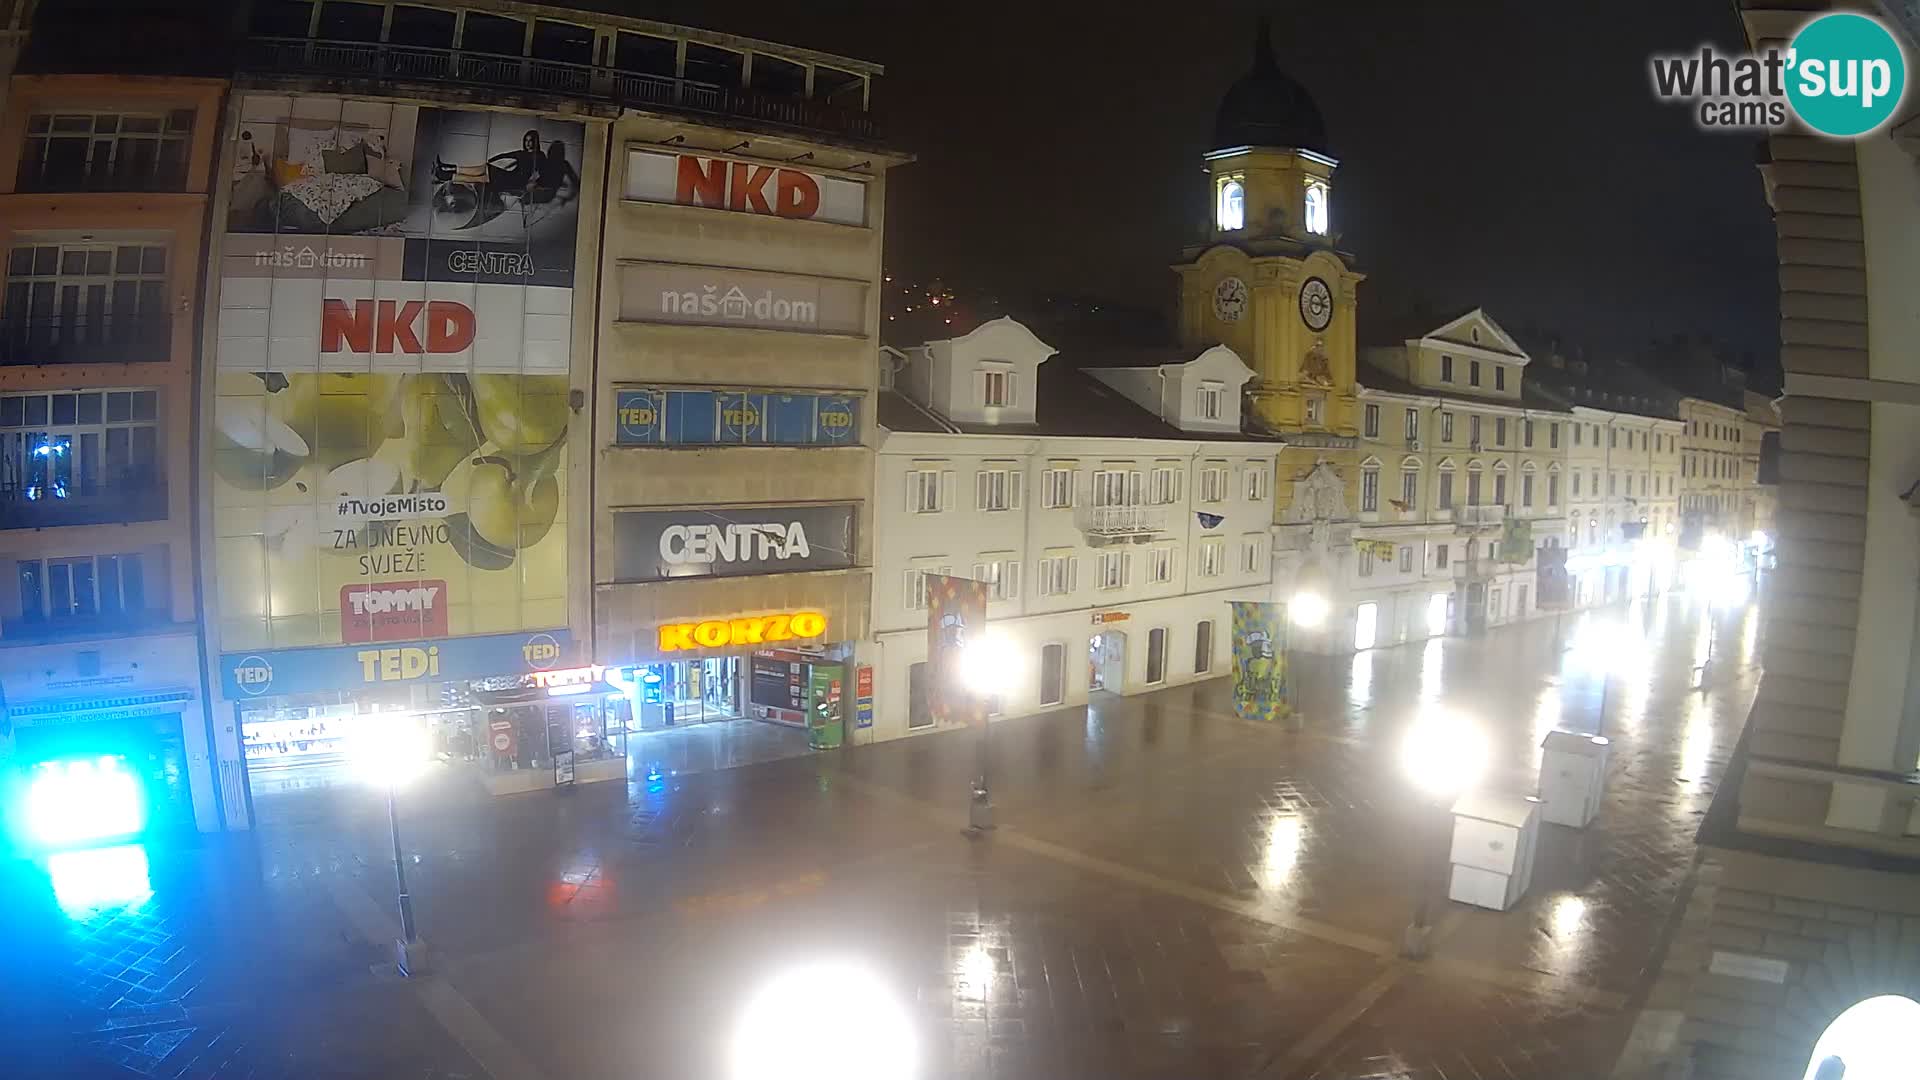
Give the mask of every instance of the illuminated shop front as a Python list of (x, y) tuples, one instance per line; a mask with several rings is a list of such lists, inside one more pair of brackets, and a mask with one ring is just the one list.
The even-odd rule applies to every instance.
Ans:
[[(626, 687), (633, 703), (631, 732), (644, 733), (694, 725), (743, 720), (763, 721), (808, 730), (808, 743), (818, 749), (840, 745), (852, 696), (850, 690), (851, 649), (846, 645), (821, 642), (831, 627), (827, 615), (816, 611), (797, 611), (662, 623), (654, 637), (660, 660), (610, 671), (609, 680)], [(679, 660), (689, 652), (708, 654)]]

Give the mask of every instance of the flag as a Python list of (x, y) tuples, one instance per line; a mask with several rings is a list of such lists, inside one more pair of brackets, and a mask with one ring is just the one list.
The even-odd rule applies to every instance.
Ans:
[(932, 677), (929, 698), (929, 711), (936, 723), (958, 723), (972, 726), (986, 722), (984, 702), (962, 683), (961, 658), (968, 643), (985, 629), (989, 584), (965, 578), (929, 574), (925, 577), (928, 602), (928, 662)]
[(1210, 530), (1218, 527), (1224, 520), (1225, 516), (1206, 512), (1196, 512), (1196, 517), (1203, 528)]

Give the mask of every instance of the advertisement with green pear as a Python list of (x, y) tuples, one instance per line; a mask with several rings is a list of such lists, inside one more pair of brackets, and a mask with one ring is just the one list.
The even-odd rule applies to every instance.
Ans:
[(579, 124), (542, 118), (346, 100), (251, 97), (242, 100), (232, 203), (223, 249), (210, 466), (215, 525), (217, 598), (222, 652), (433, 639), (568, 627), (567, 501), (573, 284), (579, 179), (563, 156), (582, 142)]

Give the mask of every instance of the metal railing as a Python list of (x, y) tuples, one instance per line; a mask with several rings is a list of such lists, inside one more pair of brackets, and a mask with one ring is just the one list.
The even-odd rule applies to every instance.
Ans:
[(551, 60), (428, 47), (276, 37), (252, 37), (243, 43), (238, 70), (261, 76), (322, 76), (444, 83), (545, 93), (568, 98), (606, 101), (623, 106), (707, 113), (873, 139), (878, 133), (871, 113), (804, 98), (675, 78)]
[(1498, 504), (1478, 504), (1472, 505), (1456, 506), (1452, 512), (1452, 521), (1463, 528), (1473, 528), (1499, 526), (1504, 522), (1506, 515), (1506, 507)]
[(44, 486), (0, 488), (0, 530), (151, 521), (165, 519), (168, 512), (167, 489), (150, 477), (129, 477), (115, 484), (73, 489), (50, 489)]
[(1085, 534), (1099, 536), (1132, 536), (1165, 533), (1169, 516), (1167, 507), (1161, 506), (1085, 506), (1077, 509), (1075, 514), (1076, 526)]
[(162, 314), (161, 315), (0, 318), (0, 366), (25, 366), (82, 363), (143, 363), (166, 362), (171, 356), (171, 318)]

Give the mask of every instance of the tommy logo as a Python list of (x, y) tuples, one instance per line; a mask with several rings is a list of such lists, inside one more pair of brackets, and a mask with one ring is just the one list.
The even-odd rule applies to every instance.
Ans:
[(342, 639), (348, 643), (407, 640), (445, 636), (448, 632), (448, 614), (442, 602), (447, 584), (440, 580), (419, 581), (345, 585), (340, 592)]
[(349, 308), (348, 302), (336, 299), (324, 299), (321, 323), (321, 352), (434, 354), (457, 353), (472, 347), (476, 332), (476, 316), (470, 307), (454, 301), (433, 301), (355, 300)]

